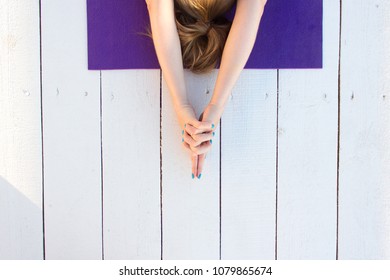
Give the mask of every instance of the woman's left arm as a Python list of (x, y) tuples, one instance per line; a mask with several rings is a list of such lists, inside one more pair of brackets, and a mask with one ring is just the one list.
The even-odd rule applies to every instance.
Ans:
[[(261, 18), (262, 17), (266, 0), (238, 0), (236, 11), (228, 37), (225, 45), (217, 78), (212, 98), (203, 113), (201, 121), (210, 121), (213, 123), (218, 124), (223, 112), (229, 96), (252, 51), (256, 38)], [(198, 171), (202, 172), (205, 154), (198, 155)]]
[(223, 108), (225, 107), (226, 102), (248, 59), (253, 48), (256, 38), (261, 18), (262, 17), (266, 0), (238, 0), (236, 11), (230, 32), (229, 33), (224, 49), (221, 61), (220, 69), (217, 78), (212, 98), (210, 104)]

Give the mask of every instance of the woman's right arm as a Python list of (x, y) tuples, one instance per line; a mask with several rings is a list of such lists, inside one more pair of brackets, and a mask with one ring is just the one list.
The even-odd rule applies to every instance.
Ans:
[(188, 104), (188, 103), (184, 78), (184, 73), (179, 39), (175, 23), (174, 6), (174, 0), (146, 0), (148, 8), (154, 44), (158, 59), (170, 92), (172, 96), (175, 107), (177, 107)]
[(174, 0), (146, 0), (148, 8), (151, 26), (153, 41), (158, 59), (166, 82), (174, 104), (175, 110), (178, 115), (180, 124), (183, 128), (185, 123), (189, 123), (196, 129), (191, 132), (200, 133), (210, 129), (213, 124), (199, 121), (196, 117), (192, 107), (187, 98), (180, 42), (175, 22), (174, 5)]
[[(211, 130), (214, 125), (209, 122), (202, 122), (197, 119), (193, 108), (187, 98), (180, 42), (175, 22), (174, 5), (174, 0), (146, 0), (150, 19), (153, 41), (159, 62), (161, 68), (170, 93), (173, 100), (174, 108), (178, 117), (182, 131), (183, 137), (182, 141), (185, 147), (192, 151), (192, 173), (197, 175), (197, 155), (203, 153), (211, 145), (208, 140), (212, 138)], [(192, 136), (204, 132), (210, 132), (200, 137)]]

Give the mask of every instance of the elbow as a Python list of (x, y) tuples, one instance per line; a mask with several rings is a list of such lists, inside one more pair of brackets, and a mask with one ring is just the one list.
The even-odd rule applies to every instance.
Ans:
[(153, 4), (151, 4), (155, 1), (151, 0), (145, 0), (147, 7), (148, 11), (150, 11)]
[(238, 0), (237, 9), (238, 11), (239, 7), (240, 7), (253, 15), (253, 13), (257, 14), (261, 16), (262, 16), (267, 0)]
[(258, 6), (260, 11), (261, 11), (261, 15), (263, 14), (265, 6), (267, 2), (267, 0), (256, 0), (256, 2)]
[(263, 10), (267, 2), (267, 0), (260, 0), (262, 1), (262, 4)]
[(268, 0), (258, 0), (256, 1), (260, 3), (259, 4), (263, 7), (266, 5), (267, 1)]
[(266, 5), (267, 1), (268, 0), (254, 0), (254, 3), (252, 3), (260, 6), (263, 7)]
[(160, 3), (165, 1), (157, 0), (145, 0), (147, 7), (147, 8), (149, 12), (160, 9), (160, 6), (164, 4)]
[(240, 0), (239, 3), (246, 6), (247, 7), (249, 7), (253, 9), (258, 7), (263, 8), (266, 4), (267, 0)]

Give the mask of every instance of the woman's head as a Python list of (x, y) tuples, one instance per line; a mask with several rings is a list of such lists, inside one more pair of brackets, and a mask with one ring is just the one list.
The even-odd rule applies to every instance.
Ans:
[(231, 24), (223, 15), (234, 5), (235, 0), (175, 0), (175, 5), (176, 23), (181, 45), (184, 67), (189, 69), (195, 73), (205, 73), (210, 71), (215, 68), (221, 57), (226, 40)]

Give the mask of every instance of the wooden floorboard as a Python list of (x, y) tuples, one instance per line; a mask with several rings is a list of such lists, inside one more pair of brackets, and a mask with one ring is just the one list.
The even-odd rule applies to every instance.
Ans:
[(390, 2), (385, 0), (365, 1), (343, 1), (342, 39), (341, 50), (341, 101), (340, 158), (340, 180), (339, 259), (390, 259), (390, 220), (389, 216), (390, 204), (390, 141), (390, 66), (389, 42), (390, 36)]
[(87, 71), (87, 48), (86, 5), (85, 1), (71, 0), (73, 1), (42, 0), (42, 62), (43, 76), (42, 83), (45, 170), (44, 174), (45, 186), (45, 229), (46, 259), (102, 259), (101, 176), (100, 101), (100, 71)]
[[(0, 0), (0, 244), (0, 259), (283, 259), (390, 259), (390, 193), (388, 187), (390, 183), (390, 54), (390, 2), (386, 0), (324, 0), (324, 68), (315, 70), (244, 70), (234, 89), (218, 128), (200, 180), (191, 178), (190, 154), (182, 147), (181, 132), (170, 96), (160, 70), (88, 71), (86, 1), (72, 0), (11, 1)], [(199, 116), (211, 97), (217, 73), (198, 76), (186, 71), (189, 98)]]
[(0, 7), (0, 226), (0, 259), (42, 259), (44, 254), (43, 250), (42, 183), (42, 150), (41, 127), (40, 67), (39, 14), (39, 4), (35, 1), (14, 1), (0, 0)]

